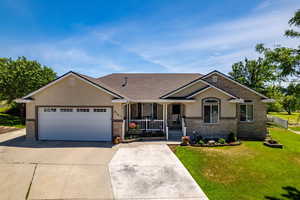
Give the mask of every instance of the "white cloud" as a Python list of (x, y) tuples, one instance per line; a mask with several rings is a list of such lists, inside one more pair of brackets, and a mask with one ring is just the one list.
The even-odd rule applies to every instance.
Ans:
[(228, 72), (234, 62), (242, 60), (246, 57), (253, 58), (257, 57), (254, 47), (258, 43), (264, 43), (270, 47), (277, 44), (282, 44), (286, 46), (295, 46), (299, 44), (295, 40), (284, 37), (283, 34), (284, 30), (288, 28), (288, 19), (293, 15), (296, 5), (295, 0), (289, 0), (290, 4), (285, 3), (288, 1), (278, 0), (279, 1), (266, 0), (242, 18), (226, 21), (204, 26), (200, 26), (195, 22), (184, 26), (174, 23), (169, 24), (168, 28), (160, 27), (158, 23), (154, 22), (145, 23), (143, 19), (115, 24), (110, 26), (90, 27), (86, 28), (86, 32), (56, 41), (25, 44), (26, 45), (12, 45), (0, 47), (0, 53), (4, 56), (16, 56), (25, 55), (32, 59), (36, 59), (45, 64), (54, 67), (57, 72), (62, 73), (71, 69), (83, 73), (95, 76), (99, 76), (106, 73), (115, 72), (195, 72), (206, 73), (213, 69), (217, 69), (224, 72)]

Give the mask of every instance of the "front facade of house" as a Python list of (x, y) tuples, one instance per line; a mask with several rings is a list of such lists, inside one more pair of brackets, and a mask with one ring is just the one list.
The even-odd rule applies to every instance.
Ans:
[(225, 137), (231, 132), (236, 133), (239, 138), (252, 139), (264, 139), (266, 132), (266, 103), (272, 101), (266, 97), (236, 82), (218, 71), (214, 71), (206, 75), (196, 74), (113, 74), (98, 78), (93, 78), (73, 72), (68, 73), (36, 91), (22, 98), (19, 102), (26, 103), (26, 124), (27, 138), (34, 140), (63, 140), (86, 141), (111, 141), (114, 136), (126, 137), (129, 133), (140, 134), (157, 133), (167, 139), (177, 139), (185, 135), (201, 135), (205, 137)]

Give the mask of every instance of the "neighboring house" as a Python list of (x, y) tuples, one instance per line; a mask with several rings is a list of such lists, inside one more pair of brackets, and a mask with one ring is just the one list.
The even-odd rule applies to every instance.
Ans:
[(113, 136), (119, 136), (123, 137), (128, 129), (128, 125), (132, 122), (136, 123), (138, 128), (145, 131), (160, 131), (164, 133), (167, 139), (172, 138), (172, 134), (188, 135), (199, 134), (206, 136), (224, 136), (232, 132), (237, 133), (239, 138), (252, 139), (263, 139), (266, 134), (266, 103), (272, 101), (265, 96), (245, 86), (238, 83), (227, 76), (217, 71), (214, 71), (206, 75), (196, 74), (164, 74), (160, 73), (146, 74), (112, 74), (98, 78), (93, 78), (73, 72), (69, 72), (43, 87), (22, 98), (21, 102), (26, 103), (26, 116), (27, 138), (43, 140), (67, 140), (90, 141), (111, 141)]

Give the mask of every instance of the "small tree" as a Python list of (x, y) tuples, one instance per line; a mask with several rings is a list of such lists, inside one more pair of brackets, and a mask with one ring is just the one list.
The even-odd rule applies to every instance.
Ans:
[(286, 95), (288, 96), (284, 96), (281, 102), (283, 107), (288, 113), (290, 116), (292, 112), (296, 110), (297, 100), (297, 98), (295, 96), (291, 95)]

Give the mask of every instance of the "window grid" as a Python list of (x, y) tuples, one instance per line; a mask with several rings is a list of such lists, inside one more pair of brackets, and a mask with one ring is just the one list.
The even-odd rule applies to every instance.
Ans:
[(71, 108), (62, 108), (61, 107), (60, 112), (73, 112), (73, 109)]
[(106, 109), (100, 108), (96, 108), (92, 110), (95, 112), (106, 112)]
[(252, 122), (254, 119), (254, 105), (252, 104), (241, 104), (240, 107), (240, 121), (243, 122)]
[(89, 108), (77, 108), (77, 112), (89, 112)]
[(56, 108), (44, 108), (44, 112), (56, 112)]
[(215, 99), (207, 99), (205, 100), (204, 101), (203, 107), (204, 123), (210, 124), (213, 124), (218, 123), (219, 119), (219, 100)]

